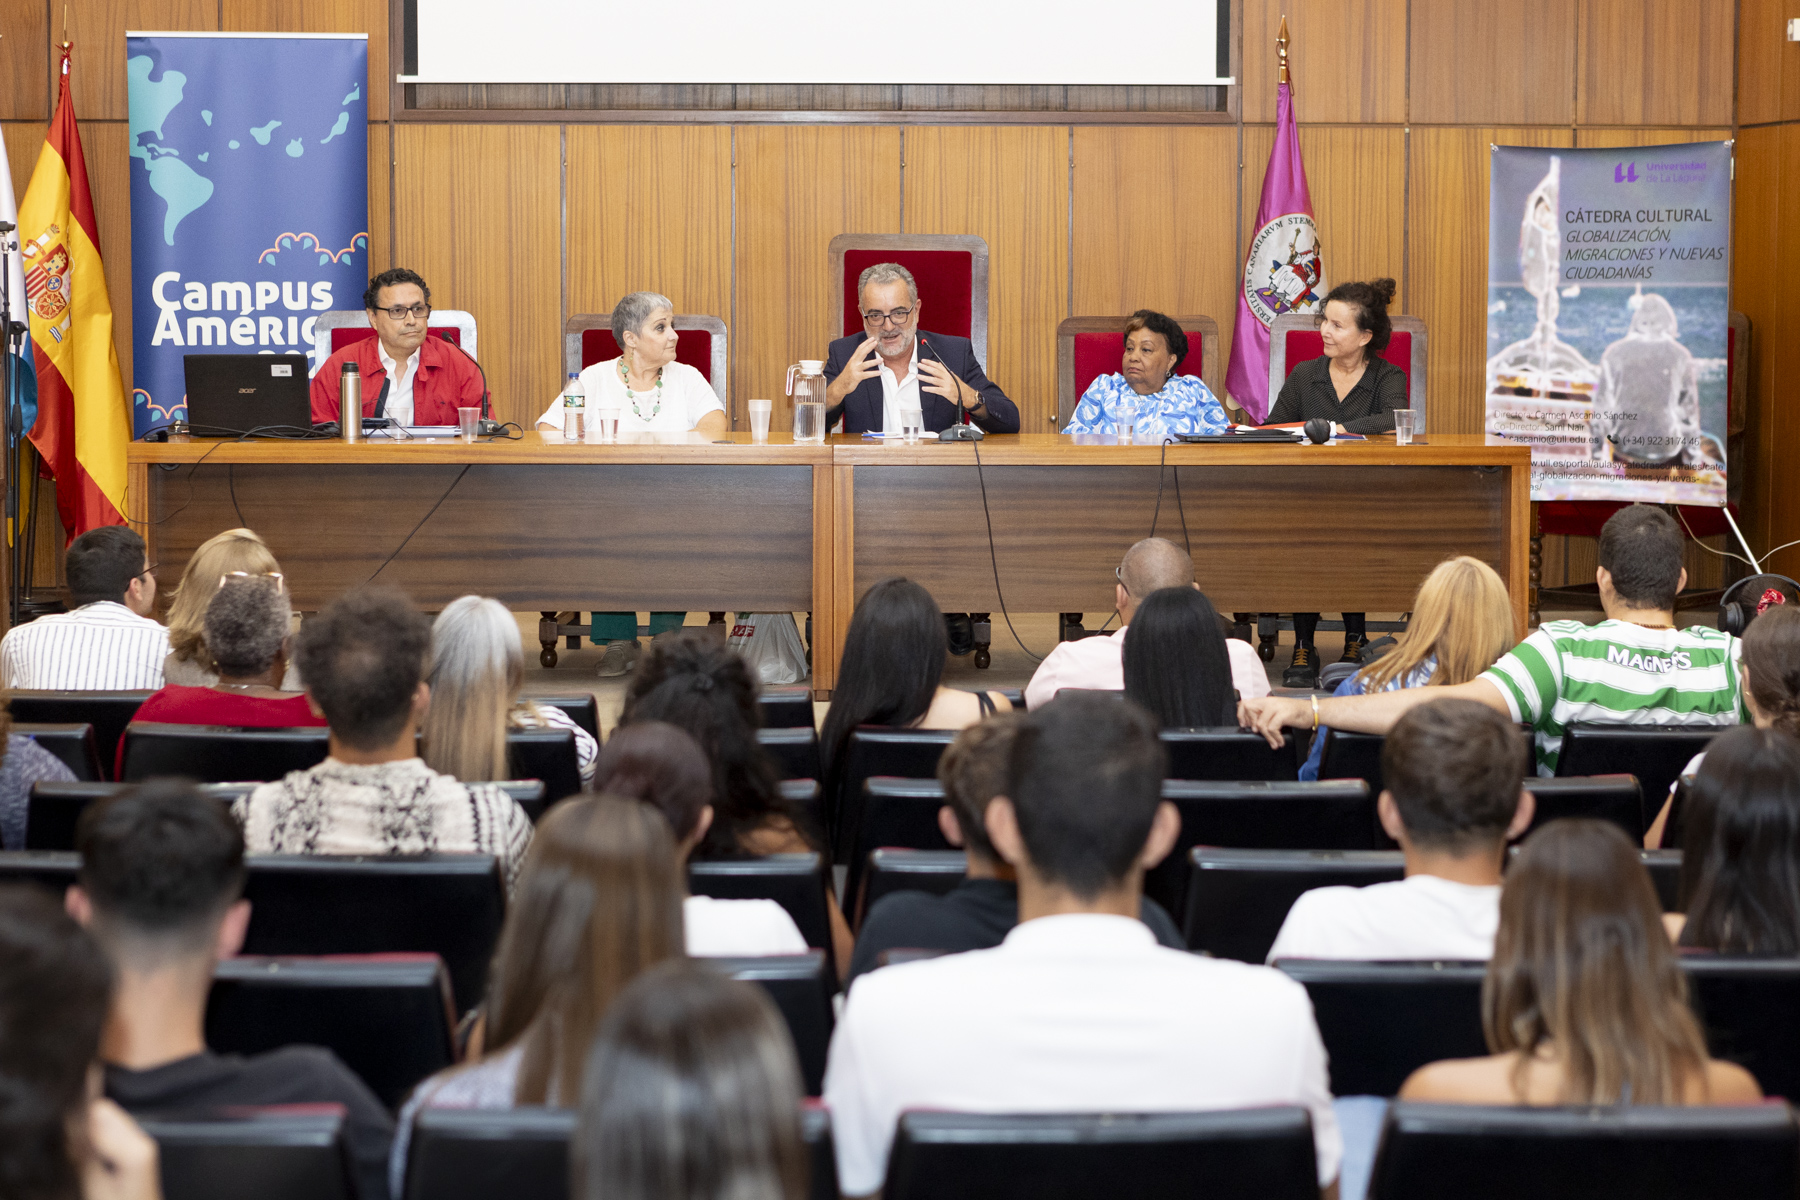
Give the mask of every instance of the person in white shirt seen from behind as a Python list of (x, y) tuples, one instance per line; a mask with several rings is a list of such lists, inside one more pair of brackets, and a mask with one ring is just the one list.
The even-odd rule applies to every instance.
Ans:
[(1268, 955), (1269, 963), (1284, 958), (1375, 960), (1447, 959), (1480, 961), (1490, 958), (1498, 922), (1501, 876), (1507, 843), (1528, 829), (1535, 813), (1533, 796), (1520, 788), (1526, 747), (1523, 736), (1503, 715), (1471, 699), (1444, 699), (1412, 709), (1396, 723), (1381, 752), (1384, 787), (1377, 802), (1380, 821), (1405, 854), (1405, 879), (1358, 888), (1338, 886), (1309, 890), (1294, 903)]
[[(1027, 708), (1036, 709), (1049, 702), (1059, 690), (1067, 688), (1117, 691), (1124, 689), (1123, 654), (1125, 632), (1139, 604), (1155, 590), (1174, 587), (1197, 587), (1192, 557), (1169, 540), (1152, 537), (1133, 544), (1116, 570), (1115, 603), (1122, 627), (1109, 637), (1096, 635), (1057, 645), (1037, 668), (1024, 693)], [(1266, 671), (1254, 648), (1239, 638), (1226, 638), (1232, 681), (1241, 701), (1268, 696), (1270, 689)]]
[(127, 526), (117, 525), (92, 529), (75, 539), (66, 553), (66, 569), (73, 611), (48, 615), (11, 629), (0, 643), (0, 674), (7, 689), (154, 690), (163, 686), (163, 664), (170, 650), (168, 630), (152, 618), (157, 590), (155, 572), (141, 537)]
[(990, 1113), (1169, 1112), (1300, 1104), (1311, 1112), (1320, 1185), (1334, 1195), (1342, 1144), (1328, 1088), (1325, 1053), (1306, 991), (1270, 968), (1201, 957), (1161, 947), (1138, 917), (1144, 872), (1168, 853), (1179, 831), (1179, 815), (1159, 794), (1167, 762), (1152, 719), (1133, 703), (1099, 695), (1063, 696), (1023, 719), (1010, 757), (1009, 793), (990, 800), (984, 822), (994, 848), (1017, 872), (1019, 923), (998, 947), (881, 968), (856, 980), (832, 1042), (823, 1092), (832, 1117), (841, 1191), (863, 1197), (881, 1190), (897, 1120), (908, 1109), (932, 1109)]

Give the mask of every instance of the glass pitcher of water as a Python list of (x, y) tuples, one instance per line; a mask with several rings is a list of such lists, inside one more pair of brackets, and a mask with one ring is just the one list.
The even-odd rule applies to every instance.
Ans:
[(826, 397), (827, 383), (823, 374), (823, 360), (801, 360), (788, 368), (786, 392), (793, 400), (793, 440), (798, 443), (823, 443), (826, 432)]

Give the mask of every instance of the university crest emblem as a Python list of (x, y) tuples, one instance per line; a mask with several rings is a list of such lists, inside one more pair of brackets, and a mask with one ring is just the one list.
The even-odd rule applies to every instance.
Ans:
[(1317, 313), (1325, 287), (1321, 248), (1313, 218), (1305, 213), (1289, 213), (1277, 217), (1257, 231), (1246, 261), (1243, 291), (1249, 310), (1267, 327), (1278, 316), (1288, 312)]

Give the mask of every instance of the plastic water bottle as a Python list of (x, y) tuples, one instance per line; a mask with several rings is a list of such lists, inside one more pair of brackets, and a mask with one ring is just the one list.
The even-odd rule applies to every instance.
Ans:
[(569, 373), (563, 394), (564, 413), (563, 418), (563, 434), (565, 442), (580, 442), (584, 437), (583, 421), (585, 409), (585, 393), (577, 373)]

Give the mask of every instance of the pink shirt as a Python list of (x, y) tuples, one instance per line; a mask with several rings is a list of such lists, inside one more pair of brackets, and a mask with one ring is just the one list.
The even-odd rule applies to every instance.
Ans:
[[(1027, 709), (1035, 709), (1049, 702), (1060, 688), (1123, 690), (1122, 656), (1126, 629), (1122, 628), (1109, 637), (1093, 636), (1057, 645), (1038, 667), (1024, 693)], [(1270, 689), (1264, 665), (1254, 649), (1241, 639), (1227, 638), (1226, 642), (1233, 684), (1242, 700), (1268, 696)]]

